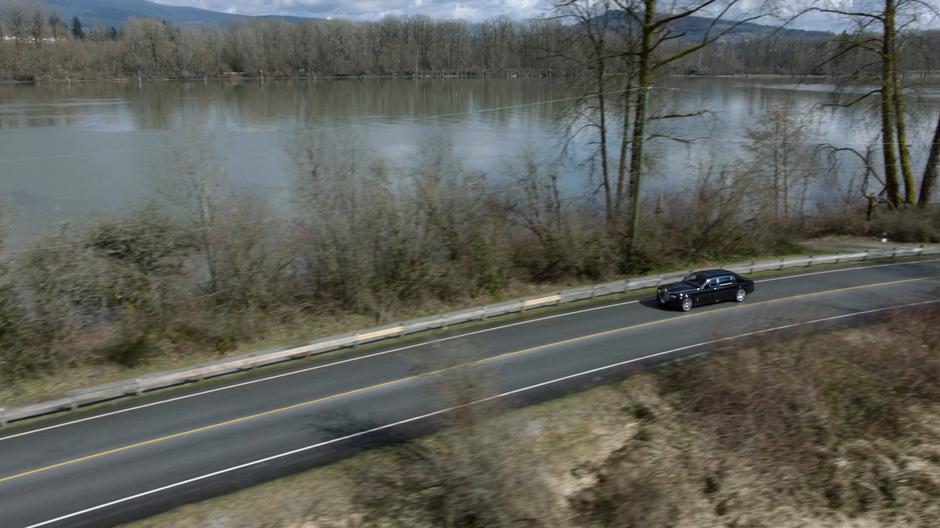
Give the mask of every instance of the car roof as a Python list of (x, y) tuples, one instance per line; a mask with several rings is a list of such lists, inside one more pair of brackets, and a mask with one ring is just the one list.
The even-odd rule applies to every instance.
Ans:
[(711, 269), (707, 270), (703, 270), (695, 273), (709, 278), (717, 277), (718, 276), (735, 275), (734, 273), (727, 270), (721, 269)]

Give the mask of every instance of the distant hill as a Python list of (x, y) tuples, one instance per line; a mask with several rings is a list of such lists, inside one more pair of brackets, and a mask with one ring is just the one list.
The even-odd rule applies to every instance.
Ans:
[[(716, 35), (728, 30), (735, 23), (731, 19), (715, 22), (713, 18), (697, 16), (689, 16), (673, 23), (670, 27), (675, 34), (682, 34), (682, 39), (688, 41), (701, 41), (713, 23), (712, 34)], [(739, 25), (733, 29), (725, 36), (725, 40), (746, 39), (767, 34), (777, 30), (777, 27), (753, 22), (747, 22)], [(787, 28), (780, 30), (780, 35), (802, 37), (831, 36), (829, 32)], [(609, 24), (615, 27), (625, 25), (631, 25), (637, 22), (624, 12), (612, 12)], [(598, 19), (595, 23), (600, 24)]]
[(98, 24), (119, 27), (132, 17), (147, 17), (165, 21), (178, 25), (214, 25), (223, 26), (232, 22), (269, 18), (277, 18), (290, 21), (317, 20), (308, 18), (271, 16), (256, 17), (232, 14), (190, 7), (163, 5), (143, 0), (45, 0), (45, 5), (59, 8), (65, 20), (70, 21), (73, 16), (77, 16), (87, 28)]
[[(687, 39), (692, 40), (701, 40), (714, 20), (706, 17), (689, 16), (673, 25), (673, 30), (679, 33), (684, 32)], [(739, 25), (728, 33), (727, 37), (739, 38), (768, 33), (779, 29), (778, 27), (751, 22), (747, 22)], [(810, 37), (832, 35), (827, 32), (788, 28), (780, 30), (780, 34), (787, 36), (797, 36)], [(717, 34), (728, 29), (735, 23), (731, 20), (717, 22), (712, 30), (712, 34)]]

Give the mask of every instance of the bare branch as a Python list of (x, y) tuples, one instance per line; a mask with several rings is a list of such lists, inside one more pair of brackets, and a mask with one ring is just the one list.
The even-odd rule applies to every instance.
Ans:
[(656, 133), (658, 134), (653, 134), (647, 137), (647, 141), (658, 139), (665, 139), (688, 145), (700, 141), (705, 140), (710, 138), (708, 136), (704, 136), (692, 138), (685, 138), (673, 136), (666, 134)]
[(837, 107), (844, 108), (853, 106), (857, 104), (867, 98), (873, 95), (880, 94), (882, 89), (874, 89), (854, 99), (847, 103), (828, 103), (822, 106), (827, 107)]
[(701, 111), (685, 113), (662, 114), (664, 115), (650, 116), (647, 121), (653, 121), (673, 119), (682, 119), (702, 116), (712, 113), (708, 110), (703, 110)]

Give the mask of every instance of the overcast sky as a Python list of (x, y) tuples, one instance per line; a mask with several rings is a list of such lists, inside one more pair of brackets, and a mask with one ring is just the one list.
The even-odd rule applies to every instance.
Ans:
[[(423, 14), (434, 18), (478, 20), (504, 15), (517, 19), (537, 17), (545, 13), (554, 0), (151, 0), (162, 4), (185, 5), (218, 11), (250, 15), (287, 15), (326, 18), (344, 18), (356, 20), (375, 20), (387, 15), (402, 15)], [(797, 27), (830, 30), (836, 30), (835, 23), (842, 22), (827, 15), (816, 13), (802, 17)], [(883, 4), (883, 0), (816, 0), (850, 10), (863, 10), (877, 3)], [(782, 10), (813, 0), (771, 0)], [(752, 9), (768, 0), (740, 0), (739, 4), (742, 10)], [(937, 4), (940, 8), (940, 0), (924, 0), (930, 4)]]
[(226, 12), (250, 15), (274, 14), (328, 18), (344, 18), (361, 20), (378, 19), (388, 15), (402, 15), (421, 14), (436, 18), (479, 20), (501, 15), (517, 18), (537, 17), (551, 4), (551, 0), (152, 0), (162, 4), (185, 5)]

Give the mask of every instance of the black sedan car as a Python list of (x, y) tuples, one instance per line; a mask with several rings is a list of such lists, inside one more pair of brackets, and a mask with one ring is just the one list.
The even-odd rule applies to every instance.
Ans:
[(720, 269), (713, 269), (693, 273), (684, 278), (681, 282), (660, 286), (657, 292), (657, 299), (662, 306), (676, 308), (686, 311), (690, 310), (695, 306), (733, 300), (739, 302), (745, 301), (746, 296), (754, 292), (754, 282), (733, 272)]

